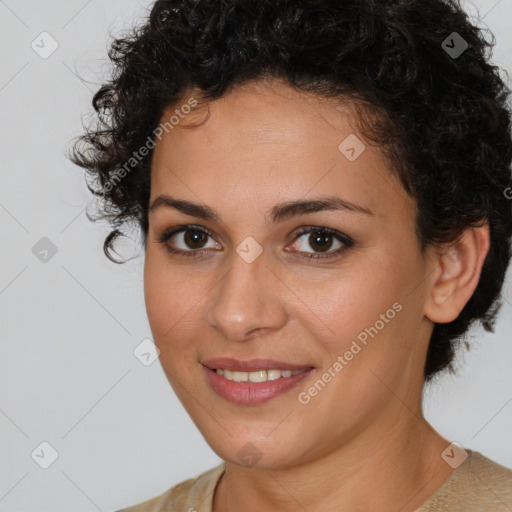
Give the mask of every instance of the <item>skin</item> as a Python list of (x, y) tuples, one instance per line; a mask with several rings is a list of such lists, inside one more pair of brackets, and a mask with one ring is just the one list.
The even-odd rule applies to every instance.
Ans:
[[(157, 143), (152, 160), (150, 205), (161, 193), (207, 206), (217, 211), (221, 221), (204, 220), (164, 206), (150, 212), (144, 278), (147, 313), (163, 369), (182, 404), (212, 449), (227, 463), (213, 499), (213, 512), (256, 511), (333, 511), (344, 510), (415, 511), (454, 471), (440, 456), (449, 443), (422, 418), (423, 367), (434, 322), (448, 322), (456, 318), (475, 289), (489, 245), (488, 227), (467, 230), (455, 246), (420, 250), (414, 227), (416, 205), (392, 174), (383, 154), (357, 131), (357, 115), (348, 101), (323, 100), (293, 89), (279, 81), (266, 80), (239, 87), (209, 105), (209, 118), (198, 126), (190, 122), (198, 113), (191, 113)], [(315, 367), (314, 373), (290, 391), (259, 405), (232, 404), (212, 391), (200, 361), (215, 357), (268, 358)], [(308, 390), (366, 328), (372, 326), (397, 302), (403, 307), (308, 404), (299, 403), (298, 394)], [(320, 211), (292, 217), (272, 225), (266, 215), (277, 203), (335, 195), (369, 209), (372, 214), (344, 211)], [(300, 258), (300, 254), (323, 254), (309, 234), (297, 236), (298, 229), (305, 226), (328, 227), (350, 237), (355, 244), (336, 257), (321, 259)], [(205, 250), (198, 258), (174, 257), (158, 239), (166, 229), (189, 224), (206, 228), (213, 234), (192, 246), (180, 232), (166, 243), (184, 251)], [(367, 146), (356, 161), (349, 161), (337, 147), (350, 134), (356, 134)], [(250, 265), (235, 250), (250, 235), (264, 250)], [(247, 463), (236, 454), (244, 447), (261, 455), (256, 464)], [(341, 245), (335, 238), (325, 251), (332, 253)], [(163, 121), (175, 112), (175, 105), (162, 116)]]

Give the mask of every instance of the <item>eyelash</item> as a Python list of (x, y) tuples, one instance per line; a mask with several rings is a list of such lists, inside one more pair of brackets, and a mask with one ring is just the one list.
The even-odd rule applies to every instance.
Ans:
[[(300, 229), (293, 241), (294, 242), (305, 234), (317, 232), (325, 233), (331, 235), (344, 245), (337, 250), (327, 253), (299, 253), (301, 258), (310, 259), (332, 258), (340, 255), (348, 249), (352, 247), (354, 243), (349, 237), (335, 230), (329, 228), (316, 226), (308, 226)], [(177, 233), (189, 231), (196, 231), (207, 235), (213, 239), (213, 235), (205, 228), (193, 225), (185, 225), (162, 233), (158, 238), (158, 242), (164, 245), (168, 252), (178, 257), (191, 257), (193, 258), (200, 257), (202, 253), (210, 251), (206, 250), (193, 250), (185, 251), (173, 248), (167, 243), (170, 238)]]

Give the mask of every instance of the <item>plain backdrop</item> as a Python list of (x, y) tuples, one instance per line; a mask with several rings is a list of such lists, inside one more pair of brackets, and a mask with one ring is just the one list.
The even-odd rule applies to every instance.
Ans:
[[(142, 272), (143, 255), (123, 267), (113, 264), (103, 254), (102, 243), (110, 228), (105, 224), (88, 222), (84, 209), (91, 201), (82, 172), (64, 157), (73, 137), (81, 133), (81, 117), (91, 111), (91, 98), (110, 68), (106, 53), (111, 36), (143, 20), (153, 2), (132, 0), (5, 0), (0, 1), (0, 165), (1, 171), (0, 204), (0, 347), (0, 511), (61, 512), (112, 511), (160, 494), (172, 485), (219, 464), (220, 458), (210, 449), (178, 401), (157, 362), (145, 367), (133, 354), (137, 346), (151, 335), (143, 301)], [(512, 287), (507, 279), (504, 305), (493, 336), (480, 329), (472, 331), (471, 350), (458, 354), (459, 376), (445, 375), (425, 390), (425, 416), (441, 434), (512, 469), (512, 387), (510, 373), (512, 358)], [(503, 69), (512, 70), (512, 1), (481, 0), (466, 3), (467, 9), (495, 34), (497, 42), (492, 61)], [(41, 467), (58, 457), (46, 470)]]

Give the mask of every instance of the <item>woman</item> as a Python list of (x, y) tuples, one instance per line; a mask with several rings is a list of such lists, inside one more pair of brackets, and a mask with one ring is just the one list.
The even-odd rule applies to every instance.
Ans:
[(454, 0), (276, 1), (157, 0), (145, 25), (114, 43), (109, 55), (116, 65), (113, 78), (96, 93), (93, 104), (103, 124), (84, 134), (71, 157), (94, 179), (93, 191), (103, 199), (100, 216), (110, 220), (114, 229), (104, 243), (107, 256), (126, 221), (137, 221), (145, 238), (144, 290), (148, 317), (162, 367), (185, 409), (223, 463), (125, 512), (173, 510), (211, 512), (375, 510), (401, 512), (436, 510), (491, 511), (512, 509), (512, 470), (440, 436), (422, 417), (423, 384), (450, 367), (458, 341), (476, 320), (491, 332), (510, 252), (512, 220), (509, 190), (512, 149), (507, 88), (486, 58), (488, 43)]

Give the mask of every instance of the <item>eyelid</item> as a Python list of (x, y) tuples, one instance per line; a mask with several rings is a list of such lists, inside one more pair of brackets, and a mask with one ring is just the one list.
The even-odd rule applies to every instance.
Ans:
[(354, 242), (351, 237), (335, 229), (330, 228), (326, 226), (314, 226), (313, 225), (300, 227), (298, 232), (294, 233), (293, 241), (294, 245), (303, 235), (310, 235), (317, 232), (327, 233), (341, 243), (341, 247), (334, 250), (329, 250), (325, 252), (291, 251), (292, 252), (297, 252), (300, 258), (308, 260), (335, 259), (340, 257), (349, 249), (354, 246)]
[(316, 232), (316, 231), (328, 233), (343, 243), (350, 246), (354, 244), (354, 241), (347, 235), (335, 229), (324, 226), (309, 225), (301, 227), (298, 232), (294, 233), (294, 241), (300, 237), (305, 234), (310, 234)]

